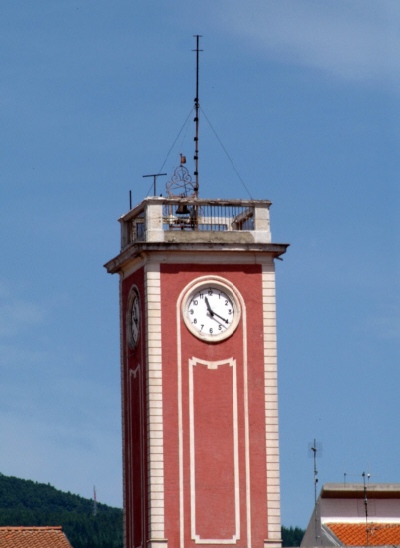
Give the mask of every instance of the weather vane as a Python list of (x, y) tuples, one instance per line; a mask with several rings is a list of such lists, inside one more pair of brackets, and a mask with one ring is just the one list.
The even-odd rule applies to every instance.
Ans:
[(175, 169), (170, 181), (166, 185), (166, 189), (168, 197), (191, 198), (196, 196), (196, 188), (193, 182), (188, 169), (184, 165), (186, 162), (186, 157), (180, 154), (180, 165)]

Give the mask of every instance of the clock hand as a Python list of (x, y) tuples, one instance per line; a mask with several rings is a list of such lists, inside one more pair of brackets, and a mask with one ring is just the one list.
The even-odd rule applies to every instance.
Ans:
[(229, 323), (229, 320), (225, 319), (218, 314), (214, 312), (213, 311), (213, 315), (217, 316), (218, 317), (223, 321), (226, 323)]
[(214, 315), (214, 313), (211, 308), (207, 297), (205, 297), (205, 301), (209, 314), (210, 312), (211, 317), (215, 316)]
[(212, 317), (216, 316), (220, 318), (220, 319), (226, 323), (229, 323), (229, 321), (221, 316), (217, 313), (216, 313), (212, 310), (207, 297), (205, 297), (205, 300), (207, 308), (211, 316)]

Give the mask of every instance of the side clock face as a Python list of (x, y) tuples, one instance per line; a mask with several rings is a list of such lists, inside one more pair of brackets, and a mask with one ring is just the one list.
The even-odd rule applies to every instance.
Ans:
[(216, 342), (224, 339), (230, 336), (235, 330), (238, 324), (240, 317), (240, 308), (236, 298), (232, 291), (228, 287), (221, 283), (210, 281), (196, 285), (188, 294), (184, 300), (182, 310), (184, 320), (189, 330), (197, 337), (211, 342)]
[(135, 290), (131, 301), (129, 317), (130, 332), (131, 346), (135, 347), (137, 343), (139, 338), (140, 326), (140, 300), (139, 295)]

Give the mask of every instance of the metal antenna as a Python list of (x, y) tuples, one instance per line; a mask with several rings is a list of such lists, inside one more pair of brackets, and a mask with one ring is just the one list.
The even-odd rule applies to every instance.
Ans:
[(318, 536), (319, 529), (318, 525), (317, 504), (317, 495), (318, 473), (316, 463), (317, 456), (319, 457), (320, 455), (321, 447), (319, 443), (317, 445), (316, 439), (314, 439), (313, 444), (309, 444), (309, 455), (313, 457), (313, 462), (314, 466), (313, 470), (314, 476), (314, 522), (316, 547), (318, 545), (318, 541), (319, 535)]
[[(362, 472), (363, 481), (364, 489), (364, 507), (365, 511), (366, 529), (366, 545), (369, 546), (369, 537), (368, 518), (368, 503), (367, 492), (366, 479), (365, 481), (366, 476), (365, 472)], [(367, 475), (370, 476), (370, 474)], [(369, 481), (369, 476), (368, 479)]]
[(317, 498), (317, 491), (318, 477), (318, 473), (316, 465), (316, 459), (321, 455), (317, 454), (321, 452), (321, 447), (319, 443), (317, 445), (316, 439), (314, 439), (313, 444), (309, 444), (309, 455), (313, 457), (314, 467), (314, 502), (316, 506)]
[[(359, 478), (359, 473), (349, 473), (345, 471), (344, 474), (344, 483), (346, 486), (346, 482), (348, 477), (354, 477)], [(367, 484), (371, 483), (370, 482), (371, 474), (370, 472), (366, 473), (365, 474), (366, 479), (367, 477)], [(375, 475), (374, 476), (375, 478)]]
[(199, 106), (200, 108), (199, 99), (199, 52), (204, 50), (199, 50), (199, 40), (202, 35), (193, 35), (196, 39), (196, 49), (191, 51), (196, 51), (196, 95), (194, 100), (195, 112), (195, 139), (194, 137), (195, 145), (195, 153), (194, 157), (195, 163), (195, 169), (194, 173), (195, 177), (195, 198), (198, 198), (199, 184), (198, 168), (199, 140)]
[(164, 176), (168, 174), (166, 173), (159, 173), (157, 174), (143, 175), (144, 178), (149, 177), (153, 177), (153, 190), (154, 194), (152, 195), (156, 196), (156, 178), (160, 176)]

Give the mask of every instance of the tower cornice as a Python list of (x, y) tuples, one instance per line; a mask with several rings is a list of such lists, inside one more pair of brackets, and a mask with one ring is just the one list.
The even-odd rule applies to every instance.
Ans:
[[(216, 243), (206, 242), (202, 243), (196, 242), (195, 249), (191, 243), (183, 244), (180, 242), (146, 242), (140, 243), (132, 244), (121, 252), (119, 255), (107, 262), (104, 266), (109, 274), (113, 274), (123, 271), (134, 261), (138, 259), (144, 259), (151, 256), (153, 261), (159, 257), (160, 262), (166, 262), (164, 256), (172, 259), (178, 262), (189, 262), (196, 258), (196, 262), (214, 262), (214, 260), (224, 262), (229, 254), (234, 254), (235, 262), (238, 262), (238, 251), (244, 263), (261, 263), (268, 257), (277, 258), (284, 254), (290, 244), (282, 244), (270, 243), (266, 244), (244, 243), (235, 242), (229, 243)], [(221, 254), (226, 258), (222, 261)]]

